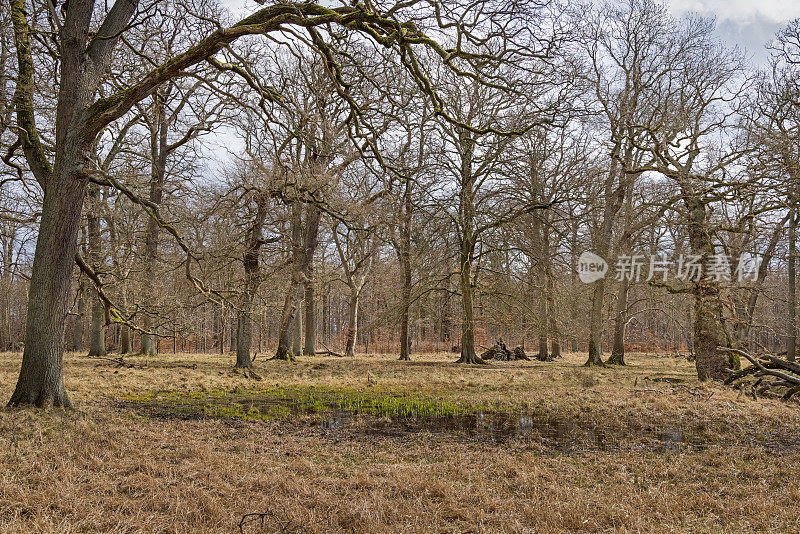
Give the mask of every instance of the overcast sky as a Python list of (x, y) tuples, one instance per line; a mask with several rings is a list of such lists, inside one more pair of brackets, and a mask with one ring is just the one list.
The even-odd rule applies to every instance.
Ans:
[[(737, 45), (747, 53), (754, 66), (765, 66), (769, 54), (763, 46), (773, 38), (776, 32), (789, 21), (800, 16), (800, 0), (671, 0), (669, 4), (672, 15), (679, 16), (689, 12), (694, 12), (707, 17), (715, 17), (720, 37), (731, 45)], [(260, 7), (254, 0), (219, 0), (237, 16), (243, 16), (253, 12)], [(223, 145), (229, 150), (238, 151), (242, 149), (241, 141), (232, 139), (230, 134), (216, 135), (224, 140)], [(226, 152), (220, 147), (216, 147), (213, 152)]]
[(696, 12), (704, 16), (715, 16), (720, 36), (732, 44), (736, 44), (746, 51), (757, 65), (765, 64), (768, 55), (763, 46), (773, 38), (776, 32), (789, 21), (800, 16), (800, 1), (794, 0), (671, 0), (670, 5), (673, 14), (678, 15), (688, 12)]
[[(736, 44), (749, 53), (755, 64), (760, 65), (765, 63), (768, 55), (764, 48), (765, 43), (772, 39), (777, 31), (790, 20), (800, 17), (800, 0), (670, 0), (669, 4), (673, 14), (678, 16), (687, 12), (695, 12), (708, 17), (712, 16), (716, 18), (720, 36), (731, 44)], [(220, 0), (238, 14), (245, 14), (253, 11), (259, 7), (253, 0)]]

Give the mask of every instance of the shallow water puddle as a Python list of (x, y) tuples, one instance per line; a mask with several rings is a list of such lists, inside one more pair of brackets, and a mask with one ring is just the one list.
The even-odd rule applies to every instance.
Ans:
[(492, 406), (454, 403), (436, 399), (380, 393), (371, 391), (316, 388), (288, 388), (277, 387), (260, 390), (219, 390), (191, 393), (161, 392), (129, 397), (122, 404), (150, 417), (186, 419), (283, 420), (290, 424), (317, 427), (324, 435), (398, 437), (424, 435), (496, 444), (503, 444), (511, 440), (533, 444), (546, 450), (568, 454), (594, 451), (644, 449), (668, 453), (701, 449), (708, 446), (707, 442), (676, 426), (657, 428), (635, 424), (602, 427), (591, 420), (559, 417), (546, 413), (545, 409), (526, 406)]

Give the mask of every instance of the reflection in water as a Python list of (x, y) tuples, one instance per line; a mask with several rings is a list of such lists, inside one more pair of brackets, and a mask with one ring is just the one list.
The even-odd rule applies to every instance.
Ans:
[[(501, 444), (512, 440), (567, 454), (597, 451), (648, 450), (671, 454), (707, 448), (712, 439), (699, 432), (691, 432), (691, 421), (681, 428), (675, 425), (657, 427), (644, 425), (635, 420), (597, 423), (590, 415), (566, 417), (530, 410), (520, 410), (516, 412), (483, 410), (436, 403), (430, 400), (415, 400), (402, 397), (369, 396), (357, 398), (340, 393), (310, 392), (292, 393), (291, 392), (233, 393), (165, 404), (157, 403), (157, 396), (149, 406), (149, 414), (162, 417), (201, 418), (308, 420), (324, 432), (387, 436), (399, 436), (419, 434), (444, 435), (462, 440)], [(796, 450), (798, 444), (794, 441), (791, 447), (781, 443), (748, 441), (748, 444), (781, 451)]]

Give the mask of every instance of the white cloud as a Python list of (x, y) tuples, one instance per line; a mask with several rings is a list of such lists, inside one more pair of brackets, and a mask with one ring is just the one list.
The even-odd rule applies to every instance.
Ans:
[(792, 0), (671, 0), (670, 5), (671, 11), (675, 14), (680, 14), (690, 10), (705, 15), (716, 15), (719, 21), (729, 20), (743, 22), (761, 18), (776, 23), (785, 22), (794, 18), (800, 17), (800, 3)]

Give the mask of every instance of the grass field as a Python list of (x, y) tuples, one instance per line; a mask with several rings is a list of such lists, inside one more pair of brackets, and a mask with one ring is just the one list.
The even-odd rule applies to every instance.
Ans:
[[(243, 527), (243, 532), (782, 532), (800, 532), (800, 404), (752, 398), (721, 386), (697, 384), (692, 363), (676, 358), (630, 354), (628, 368), (582, 369), (585, 354), (569, 354), (555, 362), (498, 363), (479, 368), (454, 365), (452, 354), (416, 355), (413, 362), (400, 362), (387, 355), (363, 355), (356, 358), (305, 357), (295, 363), (256, 360), (260, 382), (231, 372), (232, 356), (185, 354), (126, 358), (134, 367), (116, 367), (113, 362), (69, 354), (65, 363), (65, 381), (75, 407), (68, 411), (0, 410), (0, 532), (155, 532), (174, 533), (239, 532), (244, 513), (265, 513)], [(316, 391), (350, 402), (413, 403), (440, 414), (419, 427), (403, 426), (396, 415), (364, 413), (333, 422)], [(207, 403), (283, 393), (287, 386), (311, 398), (315, 407), (274, 417), (257, 410), (207, 412)], [(502, 436), (447, 427), (454, 411), (486, 422), (485, 414), (532, 413), (532, 428)], [(20, 354), (0, 354), (0, 399), (9, 399), (19, 370)], [(190, 414), (174, 411), (175, 405), (194, 406)]]

